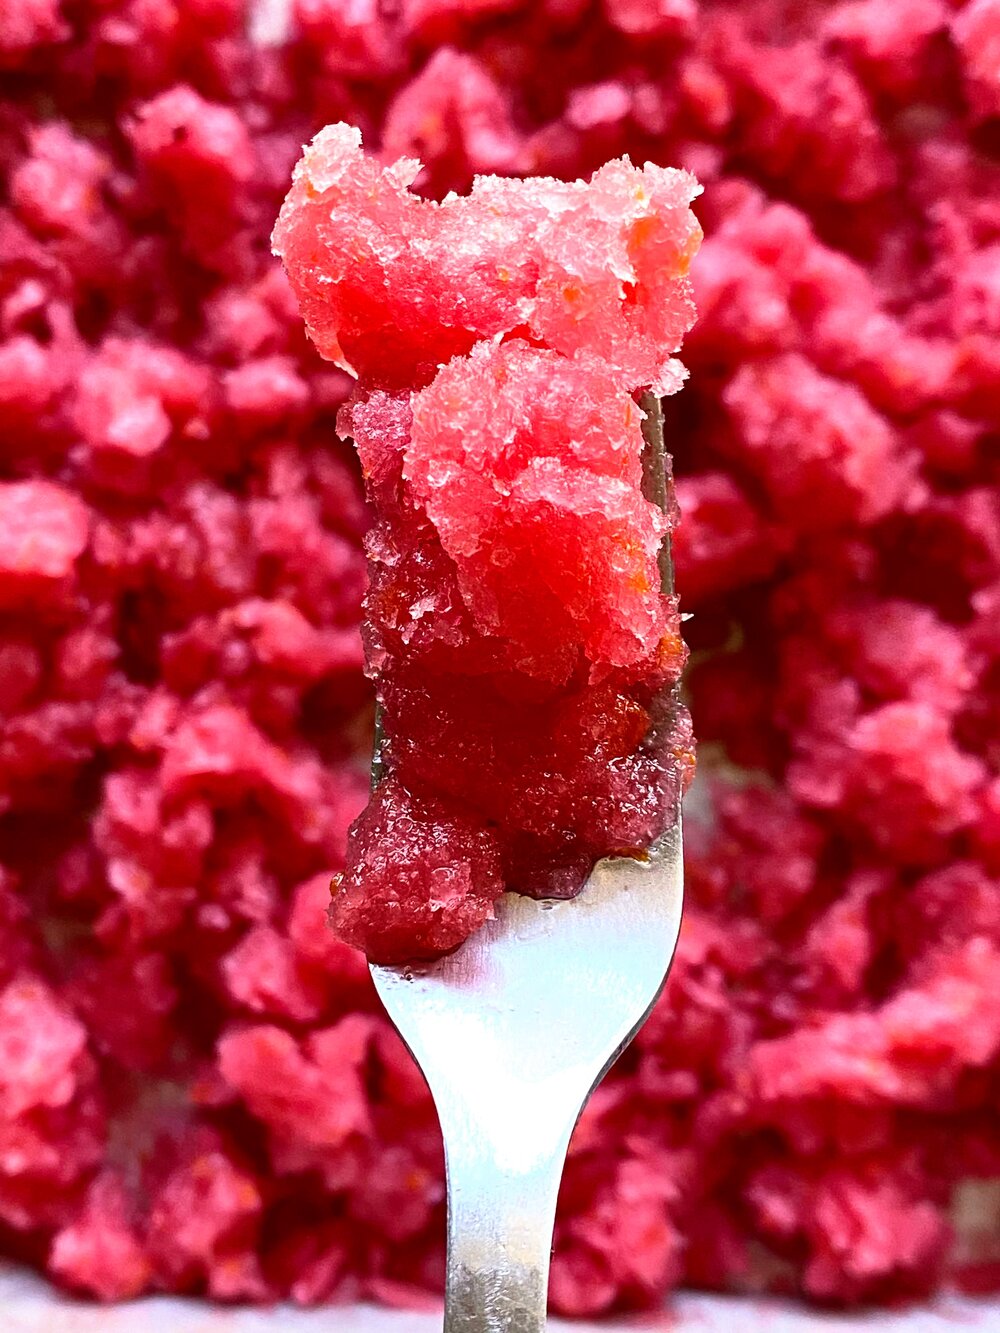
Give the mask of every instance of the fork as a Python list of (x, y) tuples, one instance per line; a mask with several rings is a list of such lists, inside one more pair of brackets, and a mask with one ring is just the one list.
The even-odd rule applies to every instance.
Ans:
[[(548, 1279), (557, 1196), (571, 1133), (590, 1093), (641, 1026), (664, 985), (679, 931), (683, 899), (680, 815), (649, 849), (646, 859), (607, 858), (596, 865), (579, 896), (569, 900), (537, 900), (506, 892), (495, 904), (495, 918), (446, 958), (405, 967), (372, 965), (371, 972), (382, 1003), (423, 1072), (437, 1108), (445, 1145), (448, 1219), (444, 1333), (540, 1333), (545, 1326)], [(667, 477), (660, 403), (644, 395), (644, 490), (648, 497), (665, 505)], [(666, 545), (660, 561), (664, 589), (672, 589), (671, 553)]]

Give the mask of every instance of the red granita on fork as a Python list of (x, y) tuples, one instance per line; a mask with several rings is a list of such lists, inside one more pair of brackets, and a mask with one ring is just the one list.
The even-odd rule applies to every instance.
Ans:
[(353, 829), (330, 915), (337, 933), (379, 962), (431, 956), (450, 950), (492, 915), (492, 903), (506, 888), (549, 898), (575, 894), (597, 858), (645, 848), (670, 819), (693, 765), (687, 715), (663, 703), (685, 660), (675, 598), (661, 591), (657, 556), (674, 520), (643, 495), (641, 392), (672, 393), (685, 374), (674, 356), (694, 316), (687, 271), (702, 234), (689, 206), (699, 187), (687, 172), (613, 160), (584, 182), (477, 178), (470, 194), (430, 203), (408, 190), (420, 164), (406, 159), (386, 168), (363, 154), (358, 130), (332, 125), (306, 150), (273, 236), (318, 349), (360, 381), (339, 422), (358, 448), (376, 523), (368, 539), (367, 660), (380, 704), (382, 777)]

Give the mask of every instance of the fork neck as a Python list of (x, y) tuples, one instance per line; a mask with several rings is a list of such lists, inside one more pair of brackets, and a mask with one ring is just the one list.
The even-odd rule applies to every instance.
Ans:
[(446, 1297), (444, 1333), (542, 1333), (545, 1327), (549, 1270), (559, 1176), (557, 1169), (544, 1179), (493, 1175), (488, 1183), (462, 1173), (461, 1184), (450, 1183)]
[[(542, 1333), (545, 1327), (549, 1272), (557, 1195), (573, 1122), (546, 1137), (546, 1146), (540, 1151), (537, 1126), (523, 1125), (516, 1148), (503, 1160), (496, 1157), (496, 1146), (479, 1138), (472, 1126), (446, 1127), (448, 1191), (448, 1234), (445, 1333)], [(529, 1160), (520, 1150), (530, 1145), (534, 1149)]]

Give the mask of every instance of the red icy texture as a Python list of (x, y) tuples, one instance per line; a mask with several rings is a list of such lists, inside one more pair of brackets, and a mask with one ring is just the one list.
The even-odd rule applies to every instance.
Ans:
[(408, 189), (421, 170), (418, 162), (404, 158), (385, 168), (361, 151), (360, 131), (339, 123), (321, 131), (304, 153), (273, 234), (274, 251), (282, 257), (312, 338), (322, 354), (359, 378), (362, 387), (405, 390), (432, 382), (441, 366), (488, 340), (515, 334), (569, 358), (580, 351), (602, 359), (622, 384), (667, 393), (679, 386), (682, 371), (671, 357), (694, 318), (686, 272), (702, 235), (687, 206), (699, 189), (688, 173), (648, 165), (639, 172), (626, 161), (608, 162), (589, 182), (542, 179), (525, 183), (496, 177), (477, 177), (468, 196), (449, 195), (440, 203), (424, 200)]
[(0, 573), (3, 601), (14, 602), (57, 591), (70, 580), (76, 561), (88, 545), (88, 511), (77, 497), (59, 486), (43, 480), (0, 483)]
[[(786, 1292), (824, 1303), (894, 1303), (944, 1287), (1000, 1289), (997, 954), (1000, 949), (1000, 378), (997, 0), (754, 0), (404, 0), (296, 0), (285, 37), (273, 6), (228, 0), (0, 0), (0, 1047), (0, 1251), (100, 1300), (154, 1290), (212, 1293), (217, 1299), (420, 1303), (442, 1288), (442, 1149), (428, 1093), (378, 1013), (363, 957), (324, 928), (329, 883), (366, 796), (371, 717), (359, 635), (367, 515), (350, 450), (335, 438), (349, 379), (312, 350), (268, 237), (302, 144), (331, 120), (355, 123), (386, 162), (420, 157), (422, 193), (468, 192), (476, 172), (584, 178), (614, 157), (684, 166), (700, 176), (706, 240), (691, 271), (700, 315), (683, 348), (691, 379), (666, 408), (682, 520), (673, 546), (692, 657), (685, 678), (706, 781), (688, 803), (687, 913), (672, 980), (648, 1024), (593, 1100), (574, 1137), (559, 1213), (551, 1300), (565, 1314), (659, 1305), (674, 1284)], [(599, 744), (632, 746), (628, 708)], [(480, 739), (482, 783), (508, 760)], [(529, 838), (519, 865), (541, 866)]]
[(66, 37), (69, 30), (61, 14), (61, 0), (0, 0), (0, 67), (16, 68), (18, 63), (31, 53), (32, 49)]
[(414, 953), (430, 955), (451, 950), (492, 916), (492, 904), (502, 887), (502, 864), (496, 838), (472, 818), (434, 798), (416, 799), (394, 775), (385, 779), (349, 833), (347, 865), (330, 916), (341, 940), (367, 945), (389, 960), (413, 958)]
[(407, 190), (419, 167), (406, 160), (386, 169), (362, 154), (358, 131), (338, 124), (318, 134), (299, 165), (273, 236), (313, 336), (322, 353), (359, 377), (359, 388), (340, 416), (341, 428), (357, 445), (376, 522), (368, 540), (371, 588), (366, 604), (367, 657), (381, 709), (382, 761), (391, 772), (353, 828), (330, 916), (338, 935), (380, 963), (432, 956), (453, 948), (492, 915), (491, 903), (505, 888), (561, 897), (576, 891), (597, 857), (647, 847), (670, 819), (691, 766), (685, 721), (665, 701), (684, 660), (675, 601), (661, 591), (657, 556), (672, 521), (642, 494), (642, 415), (632, 395), (652, 384), (659, 394), (678, 386), (682, 371), (672, 357), (693, 316), (686, 273), (702, 234), (688, 206), (698, 187), (687, 173), (613, 161), (584, 182), (476, 180), (469, 194), (429, 203)]

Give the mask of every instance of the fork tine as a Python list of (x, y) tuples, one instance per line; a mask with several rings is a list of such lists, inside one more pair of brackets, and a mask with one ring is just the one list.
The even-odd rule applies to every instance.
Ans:
[[(646, 498), (656, 504), (663, 510), (667, 508), (672, 480), (671, 460), (665, 449), (662, 401), (649, 391), (640, 397), (640, 406), (644, 414), (642, 429), (645, 445), (642, 456), (643, 470), (643, 491)], [(669, 596), (674, 593), (674, 575), (670, 534), (666, 533), (659, 554), (659, 565), (662, 591)]]

